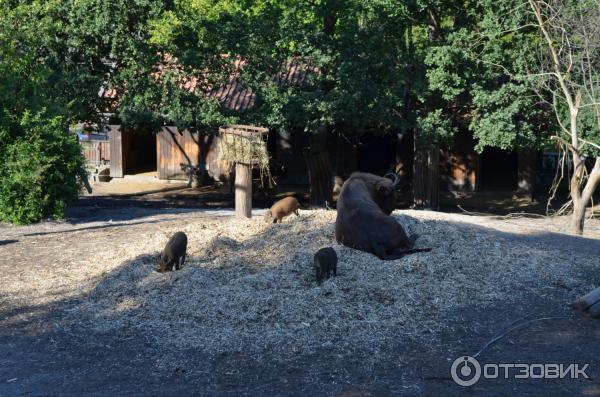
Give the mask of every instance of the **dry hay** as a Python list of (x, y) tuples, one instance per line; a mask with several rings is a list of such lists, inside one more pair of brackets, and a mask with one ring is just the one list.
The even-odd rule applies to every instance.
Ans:
[(265, 181), (271, 186), (273, 186), (273, 179), (270, 172), (269, 165), (270, 158), (267, 149), (267, 143), (263, 134), (269, 130), (257, 127), (237, 125), (221, 127), (219, 143), (219, 159), (230, 164), (239, 163), (251, 164), (257, 167), (260, 173), (261, 186), (264, 186)]
[[(558, 282), (584, 289), (574, 264), (582, 260), (559, 251), (538, 249), (499, 237), (497, 233), (483, 232), (471, 224), (454, 222), (456, 215), (411, 211), (397, 211), (394, 216), (412, 233), (421, 234), (417, 246), (434, 248), (431, 252), (412, 255), (396, 261), (382, 261), (371, 255), (335, 244), (333, 236), (334, 211), (303, 211), (300, 217), (287, 218), (283, 224), (264, 224), (260, 216), (249, 220), (228, 219), (222, 220), (191, 219), (156, 229), (133, 244), (124, 244), (92, 258), (90, 266), (106, 267), (85, 298), (71, 313), (73, 320), (87, 323), (98, 331), (136, 329), (159, 345), (179, 349), (194, 348), (209, 352), (239, 351), (258, 353), (265, 350), (287, 353), (313, 351), (320, 346), (382, 348), (401, 337), (430, 338), (445, 326), (438, 318), (459, 305), (476, 302), (483, 306), (497, 299), (505, 299), (524, 289), (542, 294), (544, 288)], [(162, 274), (155, 272), (157, 255), (171, 234), (179, 230), (186, 232), (189, 239), (187, 264), (181, 271)], [(311, 257), (318, 248), (329, 245), (335, 248), (339, 255), (338, 277), (327, 280), (320, 287), (315, 283)]]
[(269, 158), (266, 145), (265, 135), (268, 131), (268, 129), (253, 126), (235, 125), (230, 126), (225, 126), (220, 128), (220, 138), (219, 142), (220, 150), (220, 158), (231, 163), (242, 162), (240, 163), (256, 164), (262, 169), (268, 168)]

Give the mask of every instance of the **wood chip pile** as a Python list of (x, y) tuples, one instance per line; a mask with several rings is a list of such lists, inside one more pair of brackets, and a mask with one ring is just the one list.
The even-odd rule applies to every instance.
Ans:
[[(476, 303), (483, 307), (497, 299), (515, 296), (524, 289), (543, 292), (558, 282), (584, 292), (592, 286), (581, 282), (578, 265), (586, 254), (568, 255), (562, 251), (544, 249), (511, 240), (511, 235), (453, 220), (459, 216), (415, 211), (397, 211), (394, 216), (412, 233), (419, 233), (418, 247), (432, 247), (432, 252), (410, 255), (395, 261), (382, 261), (372, 255), (337, 245), (333, 238), (334, 211), (301, 211), (301, 217), (286, 219), (283, 224), (264, 224), (261, 217), (245, 220), (229, 218), (223, 220), (192, 219), (157, 227), (134, 244), (116, 244), (106, 252), (91, 258), (86, 265), (103, 271), (70, 314), (72, 319), (100, 331), (134, 329), (145, 334), (155, 343), (177, 349), (195, 348), (210, 352), (236, 351), (259, 352), (265, 350), (286, 352), (311, 351), (321, 346), (383, 348), (392, 340), (404, 337), (429, 338), (445, 326), (440, 317), (463, 304)], [(180, 271), (161, 274), (155, 272), (156, 257), (170, 236), (179, 229), (187, 233), (189, 241), (187, 265)], [(312, 267), (312, 255), (323, 246), (333, 246), (339, 257), (338, 276), (317, 285)]]

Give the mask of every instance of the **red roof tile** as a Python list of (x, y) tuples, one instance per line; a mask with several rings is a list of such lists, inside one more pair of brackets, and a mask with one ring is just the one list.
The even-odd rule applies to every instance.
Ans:
[[(245, 62), (239, 59), (235, 61), (235, 70), (229, 79), (228, 83), (209, 93), (210, 96), (215, 98), (224, 106), (228, 109), (238, 111), (244, 111), (254, 107), (256, 100), (256, 95), (251, 89), (243, 87), (238, 80), (240, 70)], [(286, 65), (283, 71), (273, 78), (276, 83), (282, 85), (296, 85), (303, 86), (308, 84), (309, 75), (318, 73), (318, 68), (295, 61), (292, 61)], [(181, 86), (186, 90), (193, 92), (197, 90), (200, 80), (197, 76), (184, 80)], [(116, 99), (118, 95), (116, 89), (106, 89), (102, 87), (97, 95), (106, 99)], [(165, 58), (166, 64), (162, 65), (158, 68), (157, 75), (166, 68), (173, 70), (177, 70), (178, 66), (171, 62), (172, 57)]]

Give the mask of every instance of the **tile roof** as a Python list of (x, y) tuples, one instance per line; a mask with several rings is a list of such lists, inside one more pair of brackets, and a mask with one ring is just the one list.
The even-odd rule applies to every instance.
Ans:
[[(238, 59), (235, 62), (235, 69), (230, 77), (228, 82), (215, 90), (211, 90), (208, 95), (217, 99), (222, 105), (228, 109), (238, 111), (244, 111), (254, 107), (256, 100), (256, 94), (249, 88), (244, 87), (239, 81), (239, 73), (245, 62)], [(304, 86), (308, 84), (310, 74), (315, 74), (319, 72), (318, 68), (298, 61), (290, 61), (281, 72), (274, 77), (274, 81), (278, 84), (283, 85), (295, 85)], [(193, 77), (186, 80), (182, 83), (182, 87), (190, 92), (196, 91), (200, 81), (198, 77)], [(97, 94), (102, 98), (115, 100), (118, 96), (116, 89), (107, 89), (102, 87)], [(160, 66), (157, 75), (159, 75), (161, 70), (170, 66)], [(177, 69), (176, 65), (171, 64), (171, 68)], [(170, 61), (170, 57), (166, 60)]]

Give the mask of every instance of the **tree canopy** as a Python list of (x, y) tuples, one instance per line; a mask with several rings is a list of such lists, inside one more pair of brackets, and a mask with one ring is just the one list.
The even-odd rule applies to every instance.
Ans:
[[(540, 80), (531, 78), (533, 65), (538, 65), (541, 39), (526, 1), (463, 0), (452, 2), (437, 0), (114, 0), (0, 0), (0, 108), (5, 116), (40, 112), (61, 117), (64, 123), (85, 120), (105, 122), (107, 112), (123, 124), (153, 130), (167, 121), (181, 127), (216, 131), (216, 125), (231, 122), (247, 122), (274, 128), (291, 128), (311, 135), (313, 148), (325, 141), (315, 138), (327, 131), (353, 136), (397, 130), (414, 132), (420, 147), (451, 146), (457, 132), (468, 132), (474, 136), (477, 150), (492, 147), (511, 149), (544, 146), (565, 116), (566, 106), (554, 117), (550, 97), (538, 96)], [(220, 105), (212, 92), (233, 77), (256, 96), (255, 107), (237, 113)], [(308, 77), (304, 84), (283, 83), (277, 78), (291, 62), (300, 65)], [(582, 124), (591, 126), (584, 134), (589, 140), (599, 140), (592, 107), (583, 111)], [(108, 106), (98, 94), (100, 88), (117, 91), (118, 98)], [(593, 7), (593, 2), (566, 2), (567, 7)], [(593, 145), (584, 149), (593, 152)]]

